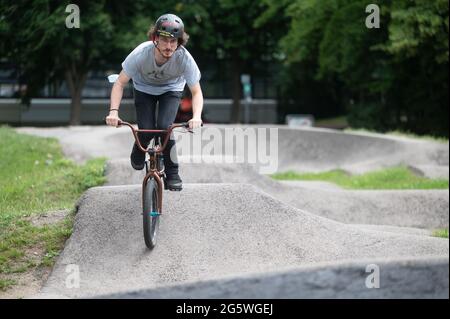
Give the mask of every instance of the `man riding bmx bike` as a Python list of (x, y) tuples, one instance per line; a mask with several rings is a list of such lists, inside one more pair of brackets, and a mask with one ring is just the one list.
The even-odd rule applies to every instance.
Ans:
[[(149, 40), (141, 44), (132, 51), (122, 63), (122, 70), (111, 91), (110, 111), (105, 124), (117, 127), (120, 120), (118, 114), (124, 88), (131, 78), (133, 80), (134, 90), (134, 98), (137, 122), (139, 129), (167, 129), (174, 121), (178, 110), (184, 87), (187, 84), (192, 94), (192, 103), (193, 115), (189, 122), (189, 129), (195, 129), (202, 125), (201, 115), (203, 107), (203, 96), (200, 84), (201, 73), (194, 59), (185, 47), (189, 37), (185, 31), (183, 21), (174, 14), (165, 14), (157, 19), (155, 25), (151, 27), (148, 33)], [(176, 158), (175, 142), (172, 135), (163, 153), (166, 178), (166, 186), (169, 190), (180, 191), (182, 187), (182, 181), (178, 173), (178, 162)], [(143, 170), (145, 161), (145, 153), (141, 151), (135, 143), (133, 146), (130, 158), (132, 167), (137, 170)], [(147, 147), (154, 135), (149, 133), (138, 136), (143, 148)], [(157, 102), (159, 103), (158, 111), (156, 115)]]

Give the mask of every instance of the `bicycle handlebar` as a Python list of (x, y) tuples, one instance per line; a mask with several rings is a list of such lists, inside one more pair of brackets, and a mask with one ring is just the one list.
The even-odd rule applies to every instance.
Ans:
[(141, 144), (139, 139), (137, 133), (165, 133), (166, 135), (163, 142), (162, 146), (155, 152), (159, 153), (163, 152), (166, 146), (171, 134), (173, 130), (174, 129), (180, 127), (189, 128), (189, 123), (187, 122), (179, 123), (170, 125), (166, 130), (144, 129), (135, 129), (130, 123), (123, 121), (119, 120), (118, 123), (118, 127), (123, 125), (127, 126), (131, 129), (137, 145), (138, 145), (139, 149), (144, 152), (148, 152), (150, 148), (151, 147), (144, 148)]

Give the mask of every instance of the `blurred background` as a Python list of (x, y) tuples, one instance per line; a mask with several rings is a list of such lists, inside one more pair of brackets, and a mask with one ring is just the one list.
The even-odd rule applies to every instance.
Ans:
[[(448, 63), (449, 4), (447, 0), (410, 0), (376, 1), (379, 10), (379, 27), (368, 28), (365, 21), (372, 13), (365, 10), (371, 2), (358, 0), (229, 0), (103, 1), (0, 1), (0, 123), (35, 126), (101, 124), (108, 109), (111, 86), (106, 79), (107, 75), (120, 72), (122, 60), (138, 45), (147, 40), (146, 33), (153, 22), (163, 13), (174, 13), (182, 18), (191, 37), (187, 46), (202, 71), (201, 83), (205, 97), (204, 120), (211, 123), (241, 123), (310, 125), (342, 129), (349, 127), (385, 132), (395, 130), (423, 135), (449, 136)], [(121, 117), (127, 120), (134, 120), (131, 82), (124, 96)], [(72, 3), (79, 6), (79, 28), (68, 28), (65, 21), (71, 13), (65, 9)], [(189, 101), (184, 100), (179, 112), (189, 113)]]

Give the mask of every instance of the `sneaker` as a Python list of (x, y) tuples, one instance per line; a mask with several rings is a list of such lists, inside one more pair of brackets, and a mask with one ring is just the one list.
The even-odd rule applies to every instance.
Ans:
[(181, 191), (182, 189), (182, 181), (178, 173), (174, 173), (176, 174), (168, 174), (166, 175), (165, 184), (165, 189), (167, 189), (173, 191)]
[(144, 168), (145, 160), (145, 153), (141, 151), (137, 145), (138, 144), (134, 144), (130, 158), (131, 162), (131, 166), (136, 170), (141, 170)]

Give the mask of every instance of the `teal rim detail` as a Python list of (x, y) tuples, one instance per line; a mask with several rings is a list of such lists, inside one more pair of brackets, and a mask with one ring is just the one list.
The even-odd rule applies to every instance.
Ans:
[(152, 212), (154, 211), (150, 212), (150, 216), (152, 217), (156, 217), (160, 215), (160, 213), (158, 212)]

